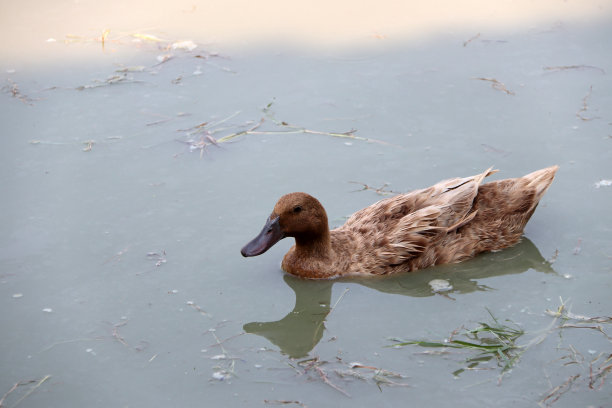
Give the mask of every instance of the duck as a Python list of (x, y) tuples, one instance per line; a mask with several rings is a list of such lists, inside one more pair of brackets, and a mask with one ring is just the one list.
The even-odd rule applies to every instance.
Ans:
[(348, 276), (379, 276), (419, 270), (436, 265), (461, 262), (487, 251), (498, 251), (520, 242), (524, 228), (543, 196), (550, 186), (558, 169), (556, 165), (520, 177), (482, 183), (485, 178), (497, 172), (491, 167), (482, 173), (469, 177), (447, 179), (429, 187), (383, 199), (355, 213), (340, 227), (330, 230), (325, 209), (317, 199), (305, 192), (295, 192), (284, 195), (278, 200), (260, 233), (240, 250), (244, 257), (260, 256), (282, 239), (290, 236), (296, 241), (283, 258), (281, 267), (286, 273), (308, 279), (330, 279)]

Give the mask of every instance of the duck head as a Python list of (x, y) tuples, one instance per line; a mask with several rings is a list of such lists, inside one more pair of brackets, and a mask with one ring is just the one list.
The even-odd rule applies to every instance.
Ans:
[(329, 236), (329, 230), (326, 212), (318, 200), (308, 194), (298, 192), (285, 195), (279, 199), (259, 235), (242, 248), (241, 253), (244, 257), (256, 256), (265, 252), (280, 240), (286, 237), (295, 237), (297, 246), (307, 246), (312, 242), (319, 241)]

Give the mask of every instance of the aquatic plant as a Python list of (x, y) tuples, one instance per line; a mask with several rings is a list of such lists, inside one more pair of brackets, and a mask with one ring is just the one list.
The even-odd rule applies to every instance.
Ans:
[[(468, 369), (474, 368), (481, 362), (496, 358), (503, 374), (514, 366), (524, 350), (524, 346), (517, 345), (517, 340), (526, 332), (513, 323), (513, 327), (499, 322), (497, 318), (487, 309), (492, 319), (492, 323), (479, 322), (477, 327), (470, 329), (459, 329), (452, 332), (448, 339), (441, 341), (417, 340), (404, 340), (396, 338), (389, 338), (396, 343), (390, 346), (396, 348), (413, 345), (430, 348), (449, 348), (479, 351), (476, 356), (467, 359)], [(459, 369), (452, 374), (457, 375), (466, 369)]]

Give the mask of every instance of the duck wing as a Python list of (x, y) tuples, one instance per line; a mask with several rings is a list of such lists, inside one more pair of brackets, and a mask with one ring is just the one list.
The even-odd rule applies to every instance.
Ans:
[(480, 185), (485, 177), (496, 172), (490, 168), (484, 172), (471, 177), (450, 179), (438, 183), (428, 188), (382, 200), (354, 214), (340, 229), (354, 232), (354, 236), (362, 237), (361, 245), (364, 250), (375, 254), (378, 263), (382, 259), (389, 265), (399, 265), (420, 254), (429, 246), (437, 242), (448, 233), (466, 224), (476, 216), (476, 211), (472, 211), (472, 206)]

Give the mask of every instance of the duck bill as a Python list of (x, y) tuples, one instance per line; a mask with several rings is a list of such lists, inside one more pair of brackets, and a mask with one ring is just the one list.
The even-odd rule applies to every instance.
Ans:
[(285, 237), (280, 227), (278, 216), (270, 216), (259, 235), (247, 244), (241, 249), (241, 254), (245, 257), (250, 257), (259, 255), (265, 252), (277, 242)]

